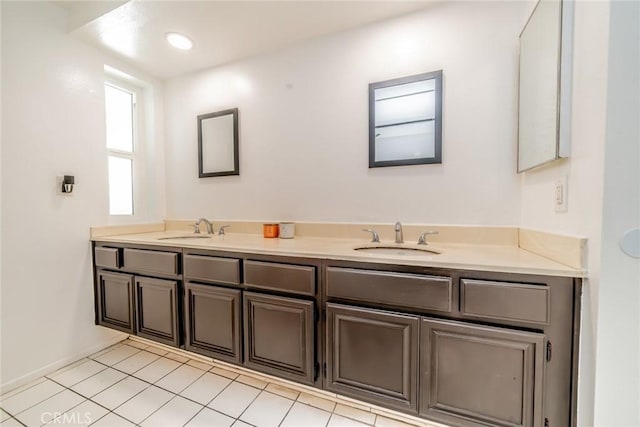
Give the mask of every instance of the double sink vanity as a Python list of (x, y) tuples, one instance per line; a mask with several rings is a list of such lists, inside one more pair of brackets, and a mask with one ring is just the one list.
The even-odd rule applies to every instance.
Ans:
[[(152, 230), (117, 230), (92, 234), (96, 323), (107, 327), (307, 385), (452, 426), (569, 426), (575, 423), (576, 376), (581, 282), (584, 271), (541, 257), (513, 245), (447, 243), (446, 238), (428, 245), (371, 242), (364, 236), (326, 237), (298, 236), (294, 239), (264, 239), (261, 235), (241, 232), (222, 235), (197, 235), (163, 226)], [(382, 253), (361, 249), (387, 247)]]

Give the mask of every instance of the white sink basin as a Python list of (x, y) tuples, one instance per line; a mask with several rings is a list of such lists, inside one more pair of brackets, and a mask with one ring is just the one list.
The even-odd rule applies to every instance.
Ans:
[(212, 238), (212, 235), (191, 234), (193, 235), (176, 236), (172, 236), (160, 237), (156, 239), (158, 240), (166, 240), (187, 239), (208, 239)]
[(439, 250), (425, 245), (386, 244), (375, 243), (377, 244), (369, 244), (355, 247), (354, 250), (369, 253), (381, 255), (406, 256), (419, 256), (424, 255), (426, 256), (443, 253)]

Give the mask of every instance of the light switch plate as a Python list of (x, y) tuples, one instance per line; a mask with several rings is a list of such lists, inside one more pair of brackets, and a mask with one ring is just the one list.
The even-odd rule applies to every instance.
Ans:
[(556, 213), (566, 213), (568, 209), (568, 180), (566, 176), (554, 182), (554, 204)]

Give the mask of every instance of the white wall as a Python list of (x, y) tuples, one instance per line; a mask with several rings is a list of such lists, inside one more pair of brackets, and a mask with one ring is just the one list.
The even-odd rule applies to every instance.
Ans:
[[(132, 74), (133, 70), (67, 35), (67, 13), (52, 2), (2, 2), (2, 221), (1, 340), (2, 344), (1, 379), (3, 388), (11, 387), (50, 367), (74, 360), (91, 349), (102, 346), (120, 334), (93, 325), (93, 298), (89, 230), (91, 225), (104, 225), (109, 221), (104, 116), (104, 64), (108, 63)], [(55, 176), (64, 174), (76, 175), (76, 187), (73, 197), (56, 195)], [(151, 209), (150, 220), (164, 217), (164, 195), (160, 194)], [(158, 115), (162, 115), (161, 84), (147, 76), (139, 76), (150, 82), (159, 96)], [(159, 164), (163, 164), (162, 150), (158, 150)], [(158, 178), (161, 186), (163, 173), (161, 168)]]
[[(518, 36), (533, 5), (526, 2), (451, 2), (434, 5), (419, 13), (295, 46), (278, 52), (166, 81), (167, 216), (186, 219), (204, 216), (215, 219), (294, 220), (385, 222), (400, 221), (429, 223), (514, 225), (519, 219), (520, 184), (515, 172), (517, 52)], [(430, 71), (444, 69), (443, 164), (368, 169), (368, 83)], [(240, 114), (240, 176), (198, 179), (196, 115), (238, 106)]]
[(594, 419), (595, 425), (620, 426), (640, 426), (640, 260), (624, 254), (618, 244), (624, 232), (633, 228), (640, 228), (640, 2), (627, 2), (615, 1), (610, 4), (610, 25), (606, 141), (604, 157), (604, 184), (602, 216), (601, 271), (598, 299), (598, 316)]
[[(578, 407), (580, 426), (635, 426), (640, 424), (637, 403), (640, 399), (638, 380), (640, 357), (637, 338), (628, 332), (640, 329), (638, 315), (640, 309), (637, 260), (628, 259), (619, 251), (618, 244), (622, 229), (638, 226), (638, 167), (638, 52), (638, 13), (626, 9), (638, 9), (638, 2), (576, 1), (575, 14), (572, 120), (572, 143), (570, 158), (522, 175), (521, 226), (579, 235), (589, 238), (588, 260), (589, 276), (583, 286)], [(568, 213), (554, 213), (554, 181), (568, 176)]]

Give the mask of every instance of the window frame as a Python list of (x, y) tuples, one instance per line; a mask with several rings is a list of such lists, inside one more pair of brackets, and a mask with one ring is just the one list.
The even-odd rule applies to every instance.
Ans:
[(135, 221), (144, 218), (145, 212), (145, 208), (141, 200), (142, 189), (144, 188), (144, 164), (143, 166), (145, 128), (143, 123), (144, 117), (144, 92), (142, 88), (125, 81), (110, 76), (106, 76), (102, 87), (108, 86), (132, 94), (132, 151), (130, 152), (107, 147), (106, 135), (107, 131), (106, 124), (106, 98), (104, 103), (105, 107), (105, 142), (107, 169), (107, 186), (109, 181), (108, 170), (108, 164), (110, 156), (131, 160), (132, 170), (132, 214), (111, 214), (111, 203), (109, 197), (109, 189), (107, 195), (108, 215), (111, 223), (123, 223)]

